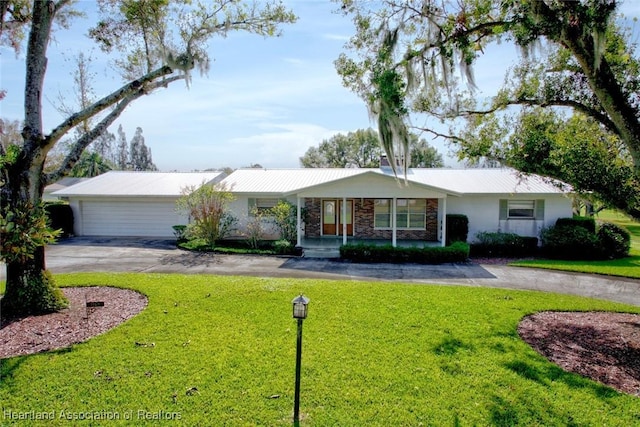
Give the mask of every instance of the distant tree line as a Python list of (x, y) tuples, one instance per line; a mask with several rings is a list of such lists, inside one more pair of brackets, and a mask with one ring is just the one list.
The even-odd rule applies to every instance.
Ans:
[[(318, 147), (310, 147), (300, 159), (301, 165), (306, 168), (376, 168), (380, 166), (380, 160), (384, 153), (378, 133), (370, 128), (365, 130), (361, 129), (345, 134), (337, 134), (328, 139), (321, 142)], [(444, 166), (442, 155), (424, 139), (420, 139), (416, 134), (409, 134), (409, 154), (407, 158), (409, 162), (408, 167), (421, 168), (435, 168)]]
[(158, 171), (157, 166), (153, 163), (151, 150), (145, 143), (142, 127), (137, 127), (134, 135), (128, 143), (126, 136), (121, 124), (117, 130), (118, 138), (112, 133), (107, 131), (100, 135), (82, 154), (79, 160), (68, 175), (75, 177), (93, 177), (111, 170), (146, 171)]

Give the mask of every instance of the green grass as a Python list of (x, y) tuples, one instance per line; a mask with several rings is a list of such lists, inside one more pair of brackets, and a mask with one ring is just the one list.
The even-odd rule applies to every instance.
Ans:
[[(640, 424), (640, 399), (623, 394), (579, 376), (565, 372), (536, 353), (517, 336), (517, 324), (524, 315), (543, 310), (605, 310), (639, 312), (640, 308), (578, 297), (522, 291), (367, 282), (144, 274), (80, 274), (57, 275), (62, 286), (109, 285), (133, 288), (149, 296), (149, 306), (141, 314), (109, 332), (68, 349), (0, 361), (0, 411), (46, 413), (54, 411), (55, 421), (25, 423), (31, 425), (70, 425), (59, 418), (61, 410), (70, 416), (111, 411), (122, 418), (120, 422), (104, 421), (86, 422), (80, 425), (129, 425), (126, 415), (139, 425), (138, 411), (181, 418), (165, 423), (173, 425), (291, 426), (294, 378), (296, 323), (291, 317), (291, 300), (301, 292), (310, 298), (309, 317), (304, 323), (301, 407), (303, 426), (498, 425), (592, 425), (627, 426)], [(0, 425), (12, 424), (4, 414)], [(148, 347), (134, 345), (138, 342), (156, 344)]]
[(640, 223), (632, 220), (622, 214), (612, 211), (604, 211), (599, 214), (597, 218), (601, 220), (615, 223), (625, 228), (630, 232), (631, 238), (631, 248), (629, 257), (621, 259), (602, 261), (572, 261), (540, 259), (520, 261), (514, 262), (509, 265), (542, 268), (567, 271), (579, 272), (636, 278), (640, 278)]

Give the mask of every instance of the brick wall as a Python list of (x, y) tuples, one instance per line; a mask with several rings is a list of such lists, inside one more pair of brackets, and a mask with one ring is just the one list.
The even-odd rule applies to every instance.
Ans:
[[(374, 230), (374, 199), (363, 199), (357, 198), (352, 200), (354, 201), (354, 234), (357, 239), (386, 239), (391, 240), (392, 236), (392, 230)], [(437, 241), (438, 231), (438, 199), (427, 199), (426, 230), (397, 230), (397, 239), (411, 240)], [(305, 204), (307, 219), (305, 226), (305, 237), (321, 237), (321, 199), (317, 198), (312, 199), (306, 198)]]

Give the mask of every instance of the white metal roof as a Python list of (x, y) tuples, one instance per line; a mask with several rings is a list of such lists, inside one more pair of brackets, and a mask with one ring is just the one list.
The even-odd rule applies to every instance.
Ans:
[(71, 186), (84, 181), (85, 181), (91, 178), (69, 177), (65, 177), (52, 184), (46, 186), (44, 190), (45, 193), (51, 193)]
[(408, 175), (408, 180), (419, 182), (463, 194), (557, 194), (570, 191), (569, 187), (557, 181), (542, 177), (537, 175), (523, 174), (513, 169), (507, 168), (498, 168), (496, 169), (412, 169)]
[[(562, 194), (564, 190), (552, 181), (536, 175), (524, 175), (510, 168), (490, 169), (410, 169), (407, 174), (407, 180), (452, 194)], [(236, 193), (290, 194), (308, 188), (350, 178), (361, 174), (374, 172), (395, 179), (390, 168), (374, 169), (330, 169), (303, 168), (299, 169), (238, 169), (223, 180), (229, 190)], [(404, 176), (400, 172), (398, 179), (403, 180)], [(570, 190), (565, 188), (565, 192)]]
[[(564, 190), (551, 180), (535, 175), (524, 175), (512, 169), (502, 168), (500, 169), (410, 169), (406, 177), (408, 181), (441, 190), (452, 195), (473, 194), (561, 194)], [(126, 197), (181, 196), (183, 188), (221, 180), (225, 175), (220, 172), (188, 173), (177, 173), (112, 171), (52, 193), (56, 196), (66, 197), (73, 196), (122, 196)], [(313, 187), (348, 179), (352, 177), (368, 173), (376, 173), (396, 180), (389, 168), (376, 169), (341, 168), (257, 169), (237, 169), (222, 181), (231, 192), (238, 194), (262, 194), (275, 195), (292, 194)], [(404, 180), (402, 174), (397, 179)], [(564, 192), (569, 191), (566, 186)]]
[(371, 169), (357, 169), (325, 168), (277, 169), (263, 169), (251, 168), (249, 169), (238, 169), (231, 174), (222, 181), (231, 192), (236, 193), (265, 193), (280, 194), (291, 193), (306, 188), (350, 177), (364, 173)]
[(225, 176), (222, 172), (183, 173), (173, 172), (167, 173), (155, 172), (111, 171), (106, 173), (55, 192), (51, 194), (62, 197), (77, 196), (97, 196), (150, 197), (157, 196), (164, 197), (181, 195), (184, 187), (199, 186), (205, 183), (216, 182)]

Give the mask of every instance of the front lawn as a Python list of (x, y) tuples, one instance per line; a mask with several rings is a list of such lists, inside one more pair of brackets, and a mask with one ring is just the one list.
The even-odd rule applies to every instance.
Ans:
[(93, 285), (125, 286), (147, 294), (150, 305), (141, 314), (108, 333), (64, 350), (0, 361), (2, 425), (12, 424), (7, 414), (55, 414), (56, 421), (26, 422), (30, 425), (70, 425), (60, 416), (97, 418), (79, 425), (118, 425), (141, 424), (141, 417), (168, 419), (170, 425), (290, 426), (292, 422), (296, 324), (291, 315), (291, 300), (301, 292), (310, 298), (309, 316), (304, 325), (301, 408), (303, 426), (478, 425), (593, 425), (628, 426), (640, 423), (640, 399), (620, 393), (574, 374), (566, 373), (536, 353), (517, 336), (516, 327), (522, 316), (542, 310), (607, 310), (639, 312), (640, 308), (572, 296), (509, 290), (365, 282), (182, 275), (82, 273), (56, 276), (62, 286)]

